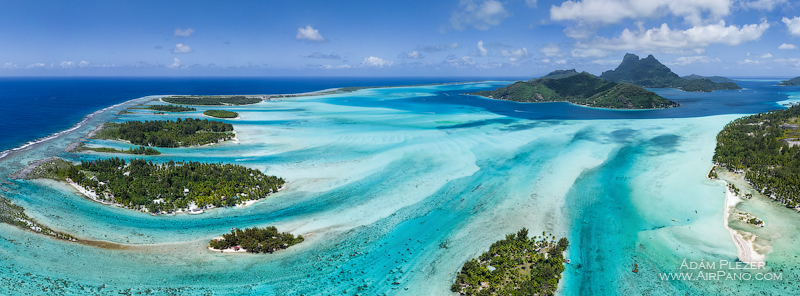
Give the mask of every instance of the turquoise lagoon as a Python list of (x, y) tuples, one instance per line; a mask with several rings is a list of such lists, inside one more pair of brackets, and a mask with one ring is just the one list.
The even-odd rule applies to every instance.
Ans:
[[(241, 119), (225, 120), (235, 125), (238, 141), (203, 147), (160, 149), (163, 155), (146, 157), (158, 162), (169, 159), (237, 163), (288, 179), (287, 189), (249, 206), (211, 210), (201, 215), (155, 216), (98, 204), (81, 197), (69, 186), (47, 180), (17, 181), (4, 185), (2, 194), (25, 208), (37, 221), (80, 238), (121, 243), (121, 248), (107, 249), (60, 241), (0, 223), (0, 294), (80, 294), (267, 295), (450, 295), (449, 287), (463, 262), (483, 252), (494, 242), (525, 226), (535, 235), (544, 231), (569, 238), (568, 264), (558, 292), (563, 295), (788, 295), (798, 288), (798, 214), (759, 196), (737, 206), (767, 221), (767, 227), (757, 229), (732, 221), (730, 227), (756, 235), (756, 248), (767, 255), (767, 269), (742, 273), (772, 272), (782, 274), (781, 280), (662, 280), (662, 273), (681, 272), (684, 259), (693, 262), (737, 261), (737, 250), (724, 224), (725, 186), (704, 177), (711, 165), (716, 133), (729, 121), (746, 114), (781, 108), (776, 102), (787, 99), (771, 82), (747, 81), (743, 92), (685, 93), (674, 90), (655, 90), (684, 106), (670, 110), (616, 111), (584, 108), (562, 103), (522, 104), (466, 96), (462, 93), (508, 85), (507, 81), (434, 86), (367, 89), (352, 93), (298, 98), (225, 108), (240, 113)], [(159, 115), (146, 111), (117, 116), (118, 110), (156, 98), (147, 96), (100, 112), (75, 130), (1, 158), (3, 179), (29, 162), (55, 155), (76, 161), (120, 155), (91, 152), (67, 154), (62, 149), (104, 121), (144, 120), (203, 117), (204, 106), (190, 113)], [(274, 254), (225, 254), (207, 250), (208, 240), (234, 228), (270, 225), (308, 238), (304, 243)], [(88, 145), (127, 148), (125, 143), (91, 140)]]

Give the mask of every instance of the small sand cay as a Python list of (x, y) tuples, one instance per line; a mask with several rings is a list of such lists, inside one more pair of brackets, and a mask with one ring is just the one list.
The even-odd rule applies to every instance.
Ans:
[[(734, 211), (736, 206), (741, 200), (733, 191), (726, 186), (725, 210), (724, 213), (724, 225), (729, 232), (738, 250), (738, 257), (740, 261), (748, 263), (765, 262), (766, 256), (755, 251), (753, 244), (756, 236), (745, 233), (743, 234), (736, 230), (730, 228), (728, 224), (730, 213)], [(750, 238), (745, 240), (745, 235), (746, 235)], [(727, 185), (727, 182), (721, 181), (722, 182)]]

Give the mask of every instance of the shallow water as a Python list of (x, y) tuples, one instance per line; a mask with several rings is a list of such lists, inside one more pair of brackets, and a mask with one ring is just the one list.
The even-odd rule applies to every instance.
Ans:
[[(154, 216), (94, 203), (77, 195), (72, 188), (50, 181), (14, 181), (5, 195), (26, 208), (27, 214), (49, 227), (84, 238), (126, 244), (126, 250), (101, 249), (52, 239), (0, 224), (0, 274), (8, 283), (0, 287), (5, 294), (61, 292), (71, 294), (154, 291), (159, 294), (313, 295), (332, 294), (448, 295), (455, 273), (465, 261), (485, 251), (493, 242), (522, 227), (570, 238), (569, 263), (560, 287), (562, 295), (706, 295), (764, 291), (778, 296), (795, 278), (797, 224), (795, 215), (768, 201), (742, 203), (780, 226), (756, 231), (773, 250), (766, 258), (769, 268), (784, 269), (784, 281), (660, 281), (658, 273), (678, 271), (684, 258), (699, 261), (736, 260), (736, 249), (723, 224), (724, 186), (706, 179), (717, 133), (728, 121), (745, 114), (780, 108), (777, 102), (788, 98), (773, 82), (744, 81), (742, 92), (687, 93), (660, 89), (654, 91), (683, 105), (669, 110), (616, 111), (585, 108), (563, 103), (523, 104), (490, 100), (459, 94), (508, 84), (504, 82), (363, 90), (354, 93), (303, 98), (227, 108), (240, 113), (241, 119), (232, 119), (240, 142), (189, 148), (161, 149), (162, 155), (147, 157), (155, 161), (184, 160), (237, 163), (288, 179), (287, 189), (251, 206), (212, 210), (200, 215)], [(104, 121), (169, 119), (192, 116), (201, 118), (203, 110), (177, 115), (133, 114), (114, 116), (124, 105), (94, 117), (82, 128), (1, 159), (0, 177), (21, 168), (31, 160), (58, 155), (75, 161), (120, 155), (91, 152), (76, 154), (62, 152), (64, 147)], [(269, 225), (307, 237), (304, 243), (270, 255), (213, 253), (205, 248), (208, 240), (233, 228)], [(126, 149), (128, 144), (92, 140), (89, 144)], [(631, 271), (636, 263), (640, 272)]]

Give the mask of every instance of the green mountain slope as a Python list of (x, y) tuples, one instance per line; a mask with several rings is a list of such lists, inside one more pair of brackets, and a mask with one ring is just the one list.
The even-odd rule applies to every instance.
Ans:
[(525, 82), (521, 81), (492, 91), (480, 91), (472, 94), (495, 99), (522, 102), (568, 102), (591, 107), (622, 109), (645, 109), (678, 107), (678, 103), (666, 99), (641, 87), (628, 84), (622, 84), (603, 80), (586, 72), (559, 79), (538, 79)]
[(681, 77), (684, 79), (690, 80), (707, 79), (712, 81), (713, 82), (734, 82), (735, 80), (728, 78), (720, 76), (703, 76), (692, 74), (690, 75)]
[(603, 72), (600, 78), (606, 80), (621, 83), (627, 83), (649, 88), (675, 88), (687, 91), (697, 91), (710, 92), (716, 90), (740, 89), (742, 88), (732, 82), (716, 83), (707, 78), (693, 79), (683, 79), (673, 72), (666, 66), (659, 62), (654, 56), (650, 55), (643, 59), (639, 59), (638, 55), (627, 53), (622, 62), (616, 69)]
[(553, 71), (546, 75), (539, 78), (540, 79), (557, 79), (564, 78), (572, 76), (579, 74), (575, 69), (571, 69), (569, 70), (557, 70)]
[(800, 85), (800, 77), (796, 77), (789, 80), (783, 81), (777, 85), (781, 86), (795, 86)]

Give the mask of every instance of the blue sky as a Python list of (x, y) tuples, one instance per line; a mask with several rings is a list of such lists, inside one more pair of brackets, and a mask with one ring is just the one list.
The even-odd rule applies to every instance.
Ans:
[(563, 1), (527, 0), (353, 1), (33, 1), (4, 1), (0, 15), (0, 76), (366, 76), (538, 76), (557, 69), (576, 69), (596, 74), (615, 67), (627, 51), (644, 57), (651, 53), (680, 75), (697, 74), (705, 75), (794, 77), (800, 74), (800, 3), (784, 0), (581, 0)]

